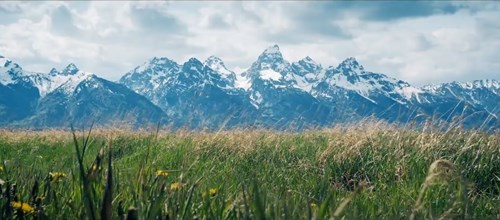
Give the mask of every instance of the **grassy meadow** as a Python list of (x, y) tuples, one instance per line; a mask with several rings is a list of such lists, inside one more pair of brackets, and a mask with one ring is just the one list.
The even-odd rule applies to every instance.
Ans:
[(76, 131), (74, 137), (71, 132), (57, 131), (30, 132), (26, 131), (0, 131), (0, 219), (274, 219), (500, 219), (500, 135), (460, 130), (443, 131), (402, 129), (385, 126), (371, 126), (367, 128), (353, 126), (348, 128), (336, 128), (298, 133), (263, 131), (229, 131), (209, 133), (171, 132), (133, 132), (106, 130)]

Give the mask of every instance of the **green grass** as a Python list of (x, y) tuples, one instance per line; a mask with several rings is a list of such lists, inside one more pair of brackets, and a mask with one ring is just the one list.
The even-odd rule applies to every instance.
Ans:
[[(76, 132), (79, 153), (83, 155), (81, 172), (73, 138), (69, 132), (14, 132), (0, 131), (0, 161), (4, 161), (0, 177), (5, 182), (1, 185), (0, 208), (0, 219), (30, 218), (45, 219), (85, 219), (93, 216), (97, 219), (117, 219), (135, 212), (140, 219), (332, 219), (436, 219), (500, 219), (500, 135), (468, 131), (428, 132), (376, 127), (365, 129), (359, 128), (322, 130), (299, 133), (281, 133), (265, 131), (239, 131), (216, 133), (162, 133), (94, 131), (85, 145), (86, 133)], [(13, 201), (24, 201), (34, 208), (34, 212), (23, 212), (12, 207)], [(49, 172), (61, 172), (67, 175), (59, 181), (50, 181)], [(93, 174), (88, 173), (97, 157), (101, 160)], [(168, 176), (156, 176), (157, 170), (169, 170)], [(183, 183), (180, 189), (172, 190), (170, 185), (175, 182)], [(110, 165), (108, 160), (111, 154), (112, 173), (108, 173)], [(430, 171), (431, 163), (440, 160)], [(215, 195), (210, 193), (210, 189), (216, 189)]]

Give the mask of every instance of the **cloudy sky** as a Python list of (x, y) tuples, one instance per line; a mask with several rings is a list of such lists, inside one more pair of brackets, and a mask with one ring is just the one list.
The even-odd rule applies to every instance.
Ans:
[(315, 1), (237, 2), (225, 1), (203, 2), (156, 1), (124, 2), (117, 1), (67, 2), (50, 1), (44, 2), (2, 2), (0, 4), (0, 54), (13, 60), (29, 71), (47, 72), (53, 67), (61, 69), (72, 61), (83, 70), (94, 72), (107, 79), (116, 80), (125, 73), (153, 57), (167, 57), (181, 63), (194, 56), (202, 61), (212, 54), (222, 58), (230, 69), (239, 70), (249, 67), (264, 49), (275, 44), (279, 46), (286, 59), (292, 62), (309, 55), (324, 66), (335, 66), (347, 57), (355, 57), (369, 71), (385, 73), (389, 76), (405, 80), (415, 85), (433, 83), (479, 79), (500, 79), (500, 3), (479, 1), (475, 2), (415, 2)]

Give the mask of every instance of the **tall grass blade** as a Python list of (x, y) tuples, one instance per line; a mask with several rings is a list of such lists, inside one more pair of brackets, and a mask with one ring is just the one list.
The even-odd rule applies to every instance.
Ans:
[(106, 184), (103, 201), (101, 212), (101, 220), (111, 220), (112, 218), (112, 205), (113, 185), (112, 162), (112, 160), (111, 143), (109, 147), (108, 158), (108, 164), (107, 179)]

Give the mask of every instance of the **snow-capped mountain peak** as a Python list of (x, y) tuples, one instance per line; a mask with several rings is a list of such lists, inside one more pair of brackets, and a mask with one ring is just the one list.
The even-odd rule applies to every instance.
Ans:
[(148, 63), (151, 65), (167, 65), (176, 63), (176, 62), (168, 58), (164, 57), (154, 57), (147, 62)]
[(280, 79), (284, 72), (288, 72), (290, 65), (286, 60), (284, 60), (282, 55), (277, 45), (273, 45), (265, 50), (260, 54), (258, 58), (252, 65), (243, 75), (252, 79), (258, 78), (267, 79), (271, 79), (276, 81)]
[[(100, 121), (127, 118), (134, 115), (142, 119), (152, 112), (165, 115), (173, 127), (210, 128), (245, 126), (260, 126), (280, 129), (328, 126), (343, 122), (354, 122), (371, 116), (390, 122), (407, 123), (415, 118), (418, 123), (427, 119), (449, 120), (455, 116), (464, 117), (464, 126), (479, 126), (500, 129), (500, 83), (495, 80), (482, 80), (465, 83), (455, 82), (433, 87), (414, 87), (407, 83), (379, 73), (367, 71), (355, 58), (348, 58), (338, 65), (325, 68), (308, 56), (292, 63), (285, 60), (277, 44), (262, 51), (249, 68), (238, 70), (238, 75), (229, 69), (219, 57), (211, 56), (202, 62), (194, 57), (180, 64), (165, 57), (154, 57), (126, 73), (120, 80), (121, 85), (100, 78), (91, 73), (79, 70), (74, 64), (70, 64), (63, 70), (52, 69), (44, 73), (29, 72), (0, 55), (0, 120), (7, 118), (2, 115), (5, 106), (11, 112), (18, 113), (19, 109), (28, 109), (21, 118), (11, 113), (11, 121), (29, 119), (28, 123), (36, 122), (42, 125), (50, 121), (57, 127), (72, 119), (79, 120), (96, 119)], [(135, 114), (145, 108), (154, 109), (141, 115)], [(496, 119), (484, 126), (484, 122), (492, 118)], [(143, 96), (136, 95), (132, 90)], [(17, 101), (23, 101), (20, 106)]]
[(307, 56), (306, 57), (300, 60), (299, 62), (301, 62), (312, 65), (317, 66), (321, 66), (316, 62), (311, 58), (312, 57)]
[(193, 57), (188, 60), (188, 61), (183, 64), (183, 69), (188, 70), (196, 70), (200, 72), (203, 66), (203, 65), (199, 59)]
[(204, 62), (204, 66), (206, 66), (222, 75), (224, 78), (233, 77), (234, 79), (235, 75), (233, 71), (228, 70), (224, 63), (221, 59), (217, 57), (212, 55), (213, 56), (208, 57), (206, 61)]
[(276, 45), (271, 46), (266, 49), (265, 50), (263, 53), (264, 54), (269, 54), (269, 55), (273, 54), (277, 54), (281, 55), (280, 49), (278, 45), (274, 44)]
[(59, 72), (56, 68), (52, 68), (49, 72), (50, 77), (51, 76), (55, 76), (59, 74)]
[(79, 70), (75, 64), (73, 63), (68, 64), (62, 71), (61, 74), (66, 75), (75, 75)]
[(20, 68), (18, 64), (13, 62), (9, 59), (2, 56), (0, 56), (0, 67), (7, 68)]
[(338, 65), (337, 69), (345, 73), (351, 73), (360, 74), (364, 71), (364, 67), (353, 57), (349, 57), (343, 61)]
[(316, 62), (311, 58), (308, 56), (296, 62), (292, 63), (292, 67), (298, 75), (302, 76), (306, 76), (309, 80), (315, 79), (317, 74), (322, 70), (322, 66)]
[(142, 64), (143, 65), (138, 66), (131, 71), (126, 76), (130, 76), (135, 73), (140, 74), (162, 75), (165, 75), (172, 70), (175, 71), (181, 66), (174, 61), (168, 58), (164, 57), (154, 57)]
[(32, 82), (34, 86), (38, 88), (40, 96), (41, 98), (52, 92), (61, 88), (63, 89), (62, 91), (67, 94), (71, 94), (78, 85), (83, 81), (95, 76), (95, 74), (88, 72), (82, 71), (69, 65), (67, 65), (71, 68), (66, 68), (61, 72), (59, 72), (53, 67), (49, 73), (43, 73), (39, 74), (33, 73), (30, 76)]
[(63, 89), (63, 90), (66, 94), (70, 94), (74, 92), (78, 85), (84, 81), (88, 80), (94, 77), (95, 77), (95, 75), (89, 72), (79, 71), (78, 73), (70, 76), (66, 78), (59, 78), (60, 81), (56, 81), (55, 77), (53, 82), (57, 83), (61, 83), (60, 86), (56, 87), (56, 89)]
[(500, 89), (500, 82), (496, 80), (488, 79), (484, 79), (486, 80), (475, 80), (471, 82), (462, 83), (458, 83), (464, 88), (470, 89), (479, 88), (498, 89)]
[(209, 65), (215, 64), (219, 64), (220, 66), (220, 64), (224, 65), (223, 61), (218, 57), (213, 55), (210, 56), (205, 60), (204, 65), (211, 66)]
[(283, 56), (277, 44), (272, 46), (264, 50), (259, 56), (257, 62), (258, 63), (260, 64), (260, 68), (267, 68), (270, 66), (269, 65), (281, 63), (286, 62), (285, 60), (284, 62)]
[(25, 75), (23, 70), (22, 69), (18, 64), (11, 61), (11, 60), (1, 56), (0, 59), (0, 83), (5, 85), (13, 83), (18, 79)]

